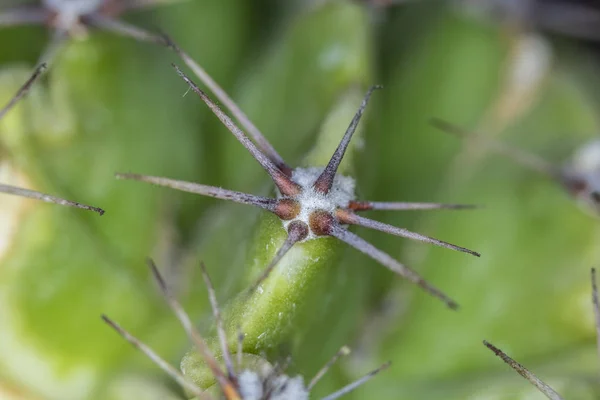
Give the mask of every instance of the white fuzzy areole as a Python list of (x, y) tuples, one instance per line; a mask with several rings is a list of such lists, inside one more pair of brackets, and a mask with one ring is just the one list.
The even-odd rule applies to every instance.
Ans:
[[(312, 213), (317, 210), (323, 210), (333, 214), (337, 208), (346, 208), (351, 200), (356, 200), (355, 189), (355, 180), (351, 177), (340, 175), (336, 175), (331, 189), (327, 195), (316, 192), (313, 188), (314, 183), (324, 170), (324, 167), (309, 167), (307, 168), (296, 168), (292, 174), (292, 180), (302, 187), (302, 193), (292, 198), (300, 203), (300, 212), (298, 216), (292, 220), (286, 221), (282, 220), (282, 224), (286, 230), (291, 222), (295, 221), (299, 221), (303, 222), (310, 227), (309, 218)], [(309, 227), (309, 233), (305, 241), (318, 238)], [(279, 198), (284, 197), (278, 194)]]
[(243, 400), (265, 400), (264, 394), (269, 393), (267, 400), (308, 400), (309, 394), (307, 389), (301, 376), (291, 377), (284, 374), (276, 376), (270, 376), (270, 372), (264, 373), (260, 373), (248, 370), (244, 370), (238, 377), (238, 381), (240, 394)]
[(58, 29), (68, 31), (75, 25), (78, 23), (80, 17), (84, 15), (93, 13), (100, 9), (105, 0), (42, 0), (44, 6), (53, 11), (57, 14), (57, 19), (56, 23)]

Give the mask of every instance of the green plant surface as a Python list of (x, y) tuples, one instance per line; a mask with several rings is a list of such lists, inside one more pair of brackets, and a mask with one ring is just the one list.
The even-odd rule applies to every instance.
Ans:
[[(589, 357), (573, 377), (570, 368), (559, 364), (569, 353), (581, 353), (581, 346), (588, 348), (595, 334), (588, 268), (597, 262), (598, 252), (595, 245), (598, 235), (597, 220), (581, 210), (559, 184), (490, 152), (472, 162), (472, 154), (465, 150), (456, 154), (439, 185), (439, 197), (444, 198), (466, 198), (475, 203), (485, 205), (484, 209), (466, 214), (429, 214), (417, 220), (419, 228), (437, 237), (454, 236), (483, 253), (481, 260), (454, 259), (426, 247), (413, 254), (413, 259), (425, 268), (429, 277), (457, 296), (463, 308), (456, 314), (448, 313), (429, 299), (415, 295), (396, 298), (395, 313), (385, 315), (391, 321), (376, 340), (379, 354), (396, 360), (389, 374), (383, 374), (369, 389), (357, 394), (357, 398), (368, 391), (384, 398), (392, 393), (400, 393), (408, 398), (537, 398), (544, 397), (515, 374), (505, 375), (507, 367), (481, 345), (481, 339), (491, 340), (533, 371), (545, 371), (552, 364), (549, 382), (567, 398), (597, 398), (597, 385), (587, 380), (599, 361)], [(563, 68), (556, 68), (532, 110), (501, 136), (501, 140), (536, 153), (558, 164), (564, 162), (577, 145), (583, 144), (598, 131), (595, 103), (576, 76), (581, 71), (566, 62)], [(380, 393), (373, 386), (381, 387)]]

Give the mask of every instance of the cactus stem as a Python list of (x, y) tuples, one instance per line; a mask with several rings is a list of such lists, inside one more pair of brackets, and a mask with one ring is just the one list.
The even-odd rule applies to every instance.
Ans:
[[(256, 394), (260, 392), (260, 397), (265, 399), (278, 398), (303, 399), (308, 397), (308, 393), (312, 388), (340, 356), (349, 354), (350, 350), (345, 346), (323, 367), (311, 381), (310, 385), (305, 388), (302, 379), (288, 377), (284, 373), (289, 361), (275, 366), (267, 371), (244, 370), (237, 374), (234, 369), (222, 322), (221, 315), (214, 288), (203, 263), (200, 264), (204, 280), (208, 290), (210, 302), (217, 326), (221, 347), (227, 370), (227, 375), (222, 371), (212, 353), (208, 348), (204, 340), (193, 326), (187, 313), (170, 293), (165, 282), (153, 261), (149, 259), (148, 264), (156, 281), (164, 297), (179, 320), (190, 338), (195, 344), (217, 380), (222, 393), (227, 400), (241, 400), (247, 398), (257, 398)], [(196, 385), (186, 380), (185, 376), (165, 361), (147, 346), (105, 315), (101, 318), (125, 339), (148, 357), (179, 384), (199, 398), (205, 400), (213, 400), (212, 396), (203, 391)], [(386, 363), (379, 368), (325, 398), (331, 400), (336, 399), (348, 393), (369, 380), (379, 372), (388, 367), (390, 363)], [(242, 365), (242, 344), (244, 336), (239, 327), (238, 341), (237, 346), (238, 366)]]
[(113, 321), (105, 315), (101, 315), (103, 320), (126, 340), (131, 344), (138, 349), (148, 357), (158, 366), (181, 386), (192, 393), (200, 399), (208, 400), (212, 400), (212, 397), (206, 394), (195, 385), (187, 380), (184, 375), (159, 356), (150, 348), (128, 332), (117, 323)]
[(346, 151), (352, 137), (364, 112), (373, 91), (384, 88), (378, 84), (369, 88), (361, 104), (351, 122), (338, 146), (327, 165), (319, 177), (315, 181), (313, 185), (314, 190), (318, 193), (324, 194), (328, 194), (332, 187), (337, 171)]

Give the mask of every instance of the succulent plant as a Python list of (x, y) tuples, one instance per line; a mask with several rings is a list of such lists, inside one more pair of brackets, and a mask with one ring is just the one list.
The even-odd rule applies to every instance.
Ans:
[[(195, 328), (191, 319), (169, 290), (165, 282), (153, 261), (149, 259), (148, 263), (153, 275), (169, 305), (181, 323), (188, 336), (208, 365), (217, 383), (219, 391), (218, 398), (230, 400), (307, 400), (312, 389), (340, 356), (348, 354), (350, 350), (344, 346), (306, 385), (302, 376), (289, 377), (285, 372), (285, 366), (274, 366), (258, 357), (251, 357), (242, 353), (244, 335), (241, 330), (238, 335), (237, 349), (235, 366), (233, 356), (230, 352), (214, 288), (203, 263), (200, 263), (216, 324), (225, 370), (223, 371), (204, 338)], [(103, 320), (134, 346), (145, 354), (184, 389), (199, 399), (210, 399), (215, 398), (187, 380), (178, 370), (170, 365), (145, 344), (141, 342), (108, 317), (103, 315)], [(368, 381), (378, 373), (390, 365), (387, 363), (354, 382), (323, 398), (323, 400), (333, 400), (341, 397)]]

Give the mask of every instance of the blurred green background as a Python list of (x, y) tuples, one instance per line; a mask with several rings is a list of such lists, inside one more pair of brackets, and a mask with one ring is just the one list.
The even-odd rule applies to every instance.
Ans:
[[(391, 368), (345, 398), (418, 399), (539, 399), (544, 398), (482, 345), (485, 338), (530, 368), (568, 399), (600, 399), (589, 269), (600, 261), (600, 230), (595, 216), (582, 210), (561, 186), (477, 145), (469, 144), (433, 128), (428, 121), (435, 116), (537, 154), (556, 165), (568, 161), (575, 150), (598, 134), (599, 79), (597, 49), (579, 39), (524, 28), (514, 20), (504, 23), (467, 7), (440, 1), (409, 2), (388, 7), (356, 1), (190, 0), (125, 15), (128, 22), (167, 32), (229, 92), (290, 165), (300, 165), (317, 140), (324, 124), (346, 97), (373, 84), (385, 85), (371, 100), (353, 167), (361, 199), (479, 204), (485, 207), (470, 211), (371, 212), (370, 217), (480, 251), (481, 259), (357, 228), (357, 233), (417, 270), (462, 305), (455, 313), (369, 259), (345, 247), (329, 289), (314, 296), (314, 315), (272, 353), (293, 356), (290, 371), (309, 378), (345, 343), (355, 351), (341, 360), (316, 388), (315, 398), (331, 392), (391, 359)], [(41, 85), (0, 124), (0, 180), (105, 208), (105, 217), (8, 196), (0, 196), (0, 399), (178, 399), (179, 391), (160, 371), (101, 322), (99, 314), (106, 313), (177, 366), (188, 345), (184, 334), (158, 293), (143, 260), (152, 255), (203, 333), (209, 332), (212, 321), (197, 263), (204, 259), (223, 305), (240, 291), (259, 211), (114, 178), (114, 172), (133, 172), (193, 181), (258, 194), (269, 191), (268, 177), (244, 149), (187, 89), (168, 64), (179, 60), (167, 49), (92, 30), (86, 38), (74, 39), (62, 50)], [(4, 103), (26, 79), (49, 38), (44, 26), (0, 29), (0, 100)]]

